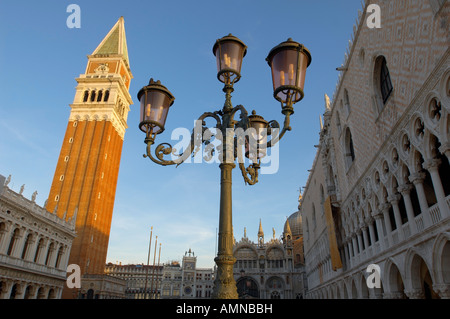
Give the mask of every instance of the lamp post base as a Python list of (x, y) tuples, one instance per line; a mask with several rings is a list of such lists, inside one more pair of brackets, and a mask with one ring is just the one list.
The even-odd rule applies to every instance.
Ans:
[(237, 289), (233, 274), (233, 266), (236, 260), (233, 256), (219, 256), (214, 259), (218, 267), (217, 270), (217, 275), (214, 282), (214, 288), (212, 296), (213, 299), (238, 299)]

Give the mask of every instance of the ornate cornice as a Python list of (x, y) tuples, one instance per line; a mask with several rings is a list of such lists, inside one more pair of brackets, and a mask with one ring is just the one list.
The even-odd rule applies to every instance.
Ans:
[(117, 114), (113, 106), (108, 105), (108, 107), (102, 106), (96, 107), (91, 105), (87, 106), (83, 105), (71, 104), (70, 106), (72, 109), (69, 117), (69, 121), (109, 121), (113, 126), (123, 141), (125, 132), (128, 127), (127, 123), (121, 116)]

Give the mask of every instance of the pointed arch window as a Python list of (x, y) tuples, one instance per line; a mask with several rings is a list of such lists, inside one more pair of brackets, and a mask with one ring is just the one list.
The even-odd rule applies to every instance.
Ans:
[(341, 126), (340, 115), (339, 117), (339, 112), (336, 112), (336, 125), (338, 130), (338, 134), (340, 135), (342, 130)]
[(350, 105), (349, 95), (347, 89), (344, 89), (344, 104), (347, 117), (348, 116), (351, 110)]
[(389, 70), (387, 66), (386, 60), (384, 57), (380, 57), (381, 61), (380, 62), (380, 73), (379, 82), (381, 95), (384, 105), (387, 101), (392, 92), (393, 88), (390, 76)]
[(316, 215), (315, 206), (313, 202), (312, 207), (312, 220), (313, 226), (312, 224), (313, 229), (315, 229), (317, 225), (316, 222)]
[(345, 131), (345, 160), (347, 168), (348, 170), (355, 159), (355, 157), (354, 146), (351, 132), (349, 128), (347, 127)]

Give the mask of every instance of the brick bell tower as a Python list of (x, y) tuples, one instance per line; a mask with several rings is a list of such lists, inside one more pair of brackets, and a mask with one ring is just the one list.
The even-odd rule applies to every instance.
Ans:
[[(132, 99), (129, 93), (130, 81), (132, 77), (129, 64), (123, 17), (121, 17), (89, 57), (85, 73), (79, 76), (74, 100), (71, 106), (69, 120), (46, 206), (48, 211), (66, 219), (76, 219), (76, 228), (77, 236), (73, 242), (68, 263), (80, 265), (81, 274), (103, 274), (106, 261), (110, 230), (124, 134), (127, 127), (127, 117)], [(77, 298), (76, 291), (65, 286), (62, 298)]]

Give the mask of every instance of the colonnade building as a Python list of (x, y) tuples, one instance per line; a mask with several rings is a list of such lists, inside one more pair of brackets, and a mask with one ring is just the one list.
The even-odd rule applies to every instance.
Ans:
[(66, 274), (70, 251), (75, 235), (75, 219), (66, 220), (48, 212), (46, 208), (39, 206), (35, 201), (38, 192), (33, 193), (31, 200), (24, 197), (23, 193), (25, 185), (22, 185), (18, 193), (7, 186), (11, 180), (11, 175), (7, 179), (0, 174), (0, 299), (60, 299), (66, 282)]
[[(308, 283), (307, 298), (450, 298), (450, 96), (449, 1), (370, 1), (365, 2), (358, 16), (344, 61), (339, 70), (339, 78), (332, 98), (325, 97), (325, 111), (320, 121), (320, 134), (318, 148), (300, 205), (303, 223), (306, 275)], [(368, 9), (371, 4), (380, 6), (381, 28), (371, 28), (367, 22), (370, 17)], [(370, 275), (377, 274), (369, 265), (378, 265), (380, 283), (374, 286)]]

